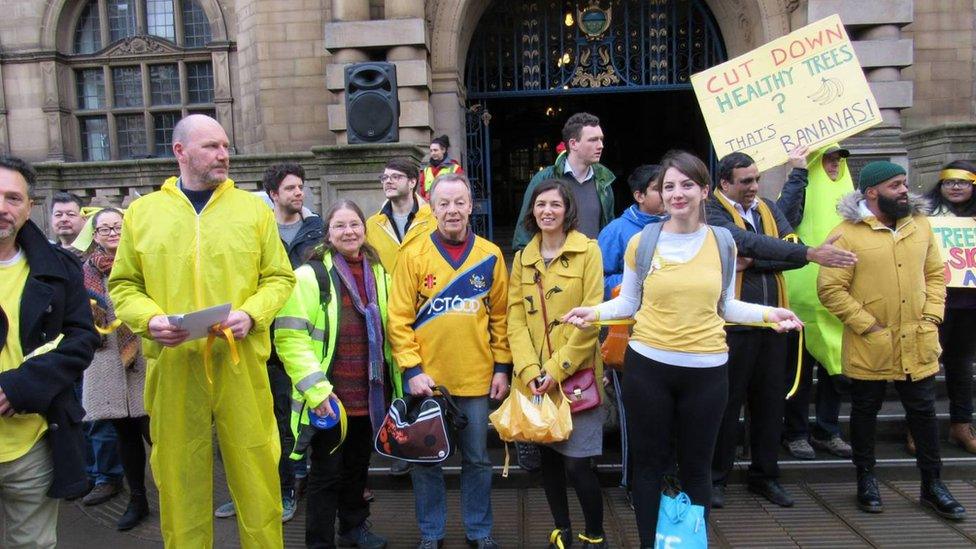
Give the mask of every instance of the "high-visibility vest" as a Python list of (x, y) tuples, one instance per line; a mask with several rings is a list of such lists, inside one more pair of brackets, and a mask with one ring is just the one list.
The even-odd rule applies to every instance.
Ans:
[[(328, 302), (323, 305), (320, 301), (321, 291), (315, 293), (316, 303), (304, 303), (304, 311), (317, 312), (312, 319), (296, 316), (296, 311), (290, 311), (287, 303), (278, 313), (275, 323), (275, 331), (284, 330), (295, 330), (306, 331), (311, 338), (313, 350), (317, 357), (321, 355), (320, 368), (310, 373), (306, 371), (296, 372), (297, 376), (292, 376), (294, 367), (287, 358), (289, 353), (287, 348), (278, 347), (278, 353), (293, 383), (291, 406), (290, 428), (297, 442), (302, 425), (309, 425), (308, 408), (302, 393), (321, 380), (326, 379), (332, 364), (337, 344), (341, 303), (341, 296), (338, 292), (339, 280), (333, 269), (332, 254), (326, 254), (322, 261), (329, 276)], [(385, 330), (388, 314), (388, 276), (380, 263), (371, 266), (376, 284), (377, 297), (382, 323)], [(388, 343), (384, 342), (384, 355), (391, 373), (392, 392), (394, 396), (402, 395), (402, 383), (398, 369), (393, 360)], [(291, 452), (291, 459), (302, 459), (303, 455)], [(307, 374), (297, 380), (294, 378), (303, 374)], [(307, 265), (298, 269), (311, 269)]]
[(430, 188), (435, 178), (439, 175), (447, 173), (455, 173), (461, 170), (461, 166), (454, 162), (446, 162), (437, 167), (435, 173), (435, 168), (429, 165), (423, 169), (424, 179), (424, 198), (428, 197), (429, 195)]

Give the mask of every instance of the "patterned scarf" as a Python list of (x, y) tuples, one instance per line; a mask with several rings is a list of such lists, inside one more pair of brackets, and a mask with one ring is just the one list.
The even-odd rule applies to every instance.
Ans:
[[(105, 327), (109, 325), (116, 319), (113, 307), (108, 297), (105, 281), (110, 273), (115, 257), (98, 246), (83, 264), (84, 282), (90, 299), (94, 301), (92, 308), (95, 326)], [(140, 344), (139, 337), (134, 334), (125, 324), (121, 324), (116, 331), (117, 340), (122, 364), (127, 370), (134, 367)], [(102, 349), (107, 344), (107, 336), (103, 336)]]
[(381, 316), (377, 299), (376, 282), (370, 262), (363, 256), (363, 276), (368, 303), (363, 303), (354, 277), (344, 257), (340, 254), (334, 254), (333, 262), (340, 279), (350, 296), (353, 306), (364, 316), (368, 338), (368, 364), (369, 384), (368, 403), (370, 419), (374, 432), (378, 431), (384, 420), (386, 413), (384, 367), (383, 337)]

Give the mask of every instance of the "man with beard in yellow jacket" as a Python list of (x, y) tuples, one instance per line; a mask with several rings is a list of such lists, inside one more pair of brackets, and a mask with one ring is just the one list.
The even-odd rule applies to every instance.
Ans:
[[(161, 190), (132, 202), (123, 223), (123, 235), (108, 286), (118, 317), (142, 338), (148, 365), (145, 399), (153, 444), (150, 464), (160, 493), (161, 527), (166, 547), (212, 547), (212, 486), (213, 456), (211, 424), (215, 424), (230, 491), (236, 505), (241, 545), (246, 548), (282, 547), (281, 498), (277, 469), (280, 447), (265, 364), (270, 352), (269, 326), (294, 286), (294, 275), (279, 236), (273, 213), (261, 199), (235, 187), (229, 175), (229, 140), (217, 121), (201, 114), (182, 118), (173, 131), (173, 150), (179, 165), (180, 177), (167, 179)], [(232, 331), (233, 338), (187, 340), (189, 333), (169, 321), (167, 315), (185, 313), (230, 302), (232, 311), (220, 327)]]

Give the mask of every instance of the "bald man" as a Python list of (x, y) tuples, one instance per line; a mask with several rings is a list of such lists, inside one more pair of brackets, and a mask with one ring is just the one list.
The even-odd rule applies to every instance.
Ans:
[[(236, 505), (241, 545), (246, 548), (282, 547), (281, 498), (277, 469), (280, 448), (265, 364), (270, 352), (269, 328), (275, 314), (288, 297), (294, 284), (293, 272), (280, 239), (272, 210), (258, 197), (237, 188), (229, 177), (229, 141), (218, 121), (204, 115), (190, 115), (179, 122), (173, 132), (173, 150), (179, 165), (179, 177), (168, 178), (161, 190), (134, 201), (124, 217), (123, 234), (108, 287), (119, 318), (143, 337), (148, 362), (146, 401), (153, 444), (150, 466), (159, 489), (162, 533), (167, 547), (212, 547), (212, 484), (213, 454), (211, 425), (215, 424), (231, 495)], [(169, 321), (169, 316), (229, 303), (232, 310), (220, 326), (233, 336), (191, 340), (187, 331)]]

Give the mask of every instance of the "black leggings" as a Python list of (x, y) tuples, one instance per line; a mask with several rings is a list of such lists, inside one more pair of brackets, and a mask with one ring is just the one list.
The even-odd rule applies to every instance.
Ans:
[(950, 403), (949, 407), (951, 423), (971, 423), (973, 419), (973, 360), (976, 353), (976, 310), (946, 308), (944, 316), (944, 320), (939, 329), (941, 345), (943, 349), (942, 360), (945, 371), (947, 391)]
[(631, 485), (637, 525), (642, 547), (654, 547), (663, 478), (672, 461), (671, 442), (673, 438), (677, 456), (678, 474), (682, 489), (694, 504), (704, 506), (707, 519), (710, 508), (711, 490), (711, 462), (718, 432), (728, 397), (728, 375), (726, 366), (701, 368), (674, 366), (654, 361), (628, 348), (625, 357), (626, 381), (623, 388), (623, 400), (628, 421), (627, 425), (634, 476)]
[(119, 441), (117, 445), (125, 476), (132, 494), (145, 494), (145, 481), (146, 453), (144, 442), (151, 445), (148, 416), (111, 419), (111, 421), (117, 432)]
[(603, 536), (603, 502), (602, 491), (596, 473), (591, 466), (591, 458), (577, 458), (565, 456), (545, 446), (540, 446), (543, 483), (548, 504), (556, 527), (562, 529), (571, 529), (567, 492), (567, 474), (571, 480), (582, 508), (585, 521), (585, 532), (588, 537), (595, 538)]

